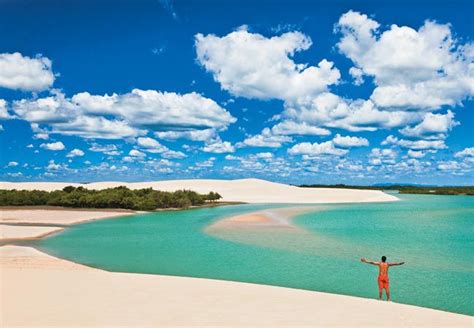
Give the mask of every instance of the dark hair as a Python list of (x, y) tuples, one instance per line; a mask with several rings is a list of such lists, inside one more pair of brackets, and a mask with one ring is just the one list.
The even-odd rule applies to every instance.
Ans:
[(381, 260), (383, 261), (381, 262), (385, 262), (386, 260), (386, 256), (382, 256)]

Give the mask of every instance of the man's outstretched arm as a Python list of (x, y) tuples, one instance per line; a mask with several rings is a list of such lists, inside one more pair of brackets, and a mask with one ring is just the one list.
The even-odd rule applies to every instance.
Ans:
[(371, 261), (364, 258), (361, 258), (361, 262), (374, 265), (379, 265), (379, 263), (377, 262)]
[(392, 262), (394, 263), (390, 263), (387, 265), (392, 266), (397, 266), (402, 265), (406, 262)]

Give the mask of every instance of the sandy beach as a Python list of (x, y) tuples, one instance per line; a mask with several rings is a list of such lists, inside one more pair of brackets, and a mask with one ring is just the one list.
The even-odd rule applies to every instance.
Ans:
[(24, 209), (18, 208), (0, 208), (0, 241), (6, 241), (18, 239), (35, 239), (40, 238), (55, 232), (61, 231), (66, 227), (71, 225), (99, 219), (103, 219), (134, 214), (136, 212), (119, 210), (111, 211), (105, 211), (70, 209), (61, 208), (41, 209), (28, 208)]
[(254, 326), (281, 327), (310, 326), (324, 327), (331, 326), (356, 327), (382, 326), (387, 327), (471, 327), (472, 317), (400, 304), (285, 288), (234, 282), (140, 274), (114, 273), (90, 268), (55, 258), (28, 247), (4, 246), (0, 248), (1, 280), (2, 284), (0, 325), (4, 327), (25, 326), (29, 327), (72, 326), (138, 326), (143, 327), (160, 326), (164, 327), (191, 326), (247, 327)]
[(82, 186), (89, 189), (102, 189), (120, 186), (125, 186), (131, 189), (151, 188), (164, 191), (173, 191), (187, 189), (202, 193), (207, 193), (211, 191), (218, 192), (223, 198), (219, 201), (230, 202), (261, 203), (286, 203), (305, 204), (328, 203), (369, 202), (377, 202), (396, 201), (396, 197), (377, 190), (372, 190), (321, 188), (304, 188), (257, 179), (221, 180), (213, 180), (195, 179), (193, 180), (173, 180), (130, 183), (124, 182), (100, 182), (85, 184), (54, 182), (0, 182), (0, 189), (18, 189), (31, 190), (36, 189), (49, 191), (62, 189), (67, 186)]

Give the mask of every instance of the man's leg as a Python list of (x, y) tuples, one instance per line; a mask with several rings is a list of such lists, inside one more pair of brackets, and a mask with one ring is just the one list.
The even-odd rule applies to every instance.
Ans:
[(379, 286), (379, 300), (382, 300), (383, 294), (383, 288)]
[(387, 300), (388, 301), (390, 301), (390, 291), (388, 285), (385, 289)]

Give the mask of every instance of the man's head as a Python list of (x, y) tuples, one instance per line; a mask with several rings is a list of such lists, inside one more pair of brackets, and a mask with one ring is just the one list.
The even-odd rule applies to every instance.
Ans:
[(386, 256), (382, 256), (381, 260), (383, 260), (381, 261), (385, 263), (386, 261)]

